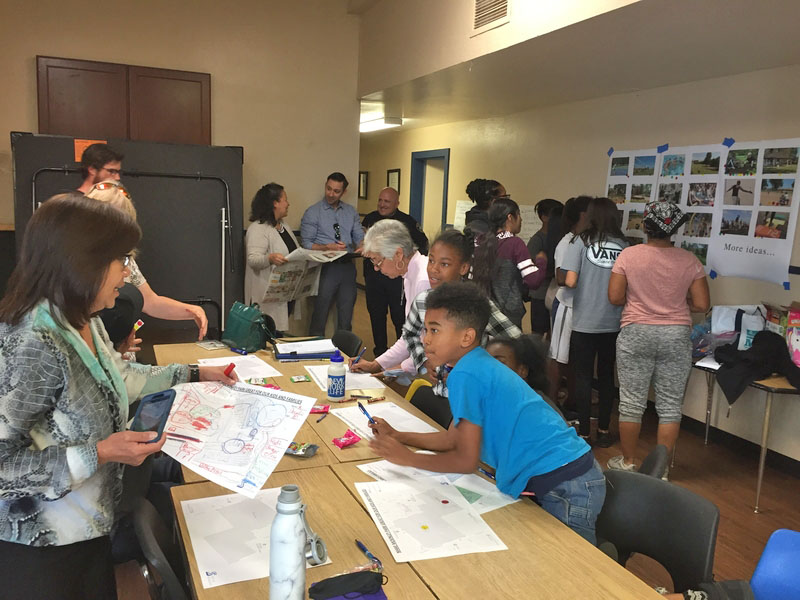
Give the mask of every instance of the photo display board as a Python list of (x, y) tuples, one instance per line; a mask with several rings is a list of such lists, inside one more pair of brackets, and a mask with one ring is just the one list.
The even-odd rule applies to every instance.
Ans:
[(800, 138), (739, 143), (729, 139), (720, 144), (671, 148), (667, 145), (651, 149), (631, 151), (609, 151), (609, 166), (605, 194), (618, 204), (622, 215), (622, 229), (632, 244), (643, 242), (645, 237), (642, 222), (645, 205), (651, 201), (674, 202), (690, 217), (674, 237), (675, 245), (695, 253), (713, 279), (717, 275), (745, 277), (777, 283), (788, 289), (788, 272), (793, 246), (798, 208), (796, 184)]

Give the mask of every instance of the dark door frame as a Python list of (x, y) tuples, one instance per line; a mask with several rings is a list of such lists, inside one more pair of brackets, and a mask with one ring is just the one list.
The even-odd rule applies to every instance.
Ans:
[(412, 152), (411, 159), (410, 192), (410, 203), (409, 212), (419, 223), (423, 224), (423, 214), (426, 162), (430, 159), (444, 159), (443, 191), (442, 204), (441, 229), (445, 229), (447, 214), (447, 209), (450, 151), (449, 147), (435, 150)]

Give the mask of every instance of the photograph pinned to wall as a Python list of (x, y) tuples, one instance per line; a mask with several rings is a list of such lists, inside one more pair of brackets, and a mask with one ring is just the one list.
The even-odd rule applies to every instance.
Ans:
[(716, 175), (719, 173), (720, 157), (720, 152), (709, 152), (692, 153), (691, 172), (692, 175)]
[(387, 186), (395, 189), (399, 194), (400, 190), (400, 177), (401, 169), (392, 169), (387, 171)]
[(747, 210), (724, 210), (723, 213), (720, 233), (726, 235), (737, 235), (744, 236), (748, 235), (750, 223), (752, 216), (752, 212)]
[(798, 148), (794, 147), (786, 148), (767, 148), (764, 155), (763, 174), (783, 174), (796, 173), (798, 166)]
[(793, 194), (795, 178), (764, 178), (761, 183), (760, 206), (790, 206)]
[(707, 264), (708, 246), (707, 244), (691, 243), (685, 241), (681, 243), (681, 248), (693, 253), (704, 266)]
[(631, 195), (630, 202), (635, 203), (646, 203), (651, 200), (652, 192), (652, 184), (649, 183), (645, 184), (634, 184), (631, 185)]
[(608, 186), (608, 198), (614, 202), (618, 204), (622, 204), (626, 202), (626, 192), (627, 184), (614, 184)]
[(662, 163), (661, 176), (683, 176), (685, 173), (685, 155), (681, 154), (673, 154), (669, 155), (665, 155)]
[(738, 175), (751, 176), (756, 174), (759, 150), (756, 148), (749, 148), (745, 149), (729, 150), (725, 163), (725, 175)]
[(634, 156), (633, 175), (636, 176), (651, 176), (655, 174), (655, 170), (656, 156), (652, 155), (645, 156)]
[(358, 199), (368, 199), (368, 172), (364, 171), (359, 171), (358, 188)]
[(755, 180), (751, 179), (727, 179), (725, 183), (724, 202), (725, 205), (735, 205), (752, 206), (754, 203), (754, 198)]
[(769, 211), (762, 211), (758, 213), (754, 235), (759, 238), (782, 239), (786, 239), (790, 213)]
[(629, 157), (620, 157), (612, 158), (610, 172), (610, 176), (627, 176), (629, 169)]
[(712, 213), (690, 213), (684, 227), (683, 235), (687, 237), (696, 237), (703, 238), (710, 237), (712, 225)]
[(626, 230), (628, 232), (643, 232), (643, 222), (644, 212), (631, 210), (628, 214), (628, 220)]
[(663, 183), (659, 185), (658, 196), (658, 200), (662, 202), (670, 202), (676, 204), (680, 202), (683, 184), (679, 183)]
[(687, 202), (688, 206), (705, 206), (710, 207), (714, 206), (714, 201), (717, 189), (717, 182), (712, 183), (690, 183), (689, 185)]

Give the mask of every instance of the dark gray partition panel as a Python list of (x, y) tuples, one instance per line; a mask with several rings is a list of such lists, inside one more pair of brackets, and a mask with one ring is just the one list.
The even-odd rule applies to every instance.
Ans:
[[(143, 232), (137, 262), (152, 288), (159, 294), (186, 301), (212, 300), (205, 304), (210, 326), (215, 328), (219, 317), (213, 304), (222, 305), (225, 314), (234, 300), (241, 300), (243, 295), (242, 172), (243, 148), (169, 144), (109, 139), (107, 143), (124, 154), (122, 181), (130, 192), (138, 213), (138, 220)], [(76, 189), (82, 180), (74, 155), (74, 139), (70, 137), (12, 133), (16, 238), (18, 251), (22, 241), (23, 231), (36, 205), (57, 193)], [(151, 332), (157, 329), (194, 328), (193, 323), (162, 322), (149, 317), (145, 324)], [(223, 234), (222, 209), (226, 211), (228, 226)]]

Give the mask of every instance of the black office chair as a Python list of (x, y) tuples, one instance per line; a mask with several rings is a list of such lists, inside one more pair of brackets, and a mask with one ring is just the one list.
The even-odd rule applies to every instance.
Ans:
[(336, 348), (350, 357), (353, 358), (357, 357), (363, 347), (361, 338), (353, 332), (345, 330), (337, 330), (332, 337), (332, 342)]
[(420, 410), (444, 428), (448, 428), (452, 420), (452, 415), (449, 403), (447, 399), (434, 394), (431, 386), (420, 386), (414, 393), (410, 400), (411, 404)]
[(647, 475), (657, 478), (662, 478), (666, 471), (669, 460), (668, 452), (666, 446), (658, 444), (644, 460), (638, 470), (638, 472)]
[(187, 600), (188, 596), (182, 583), (183, 575), (183, 566), (179, 549), (173, 541), (171, 533), (151, 503), (142, 497), (133, 512), (134, 528), (144, 556), (144, 561), (139, 564), (148, 585), (150, 596), (153, 600)]
[(652, 558), (664, 566), (672, 578), (675, 592), (680, 593), (688, 589), (695, 589), (700, 582), (712, 581), (714, 553), (719, 519), (719, 510), (712, 502), (688, 490), (657, 478), (634, 472), (606, 470), (607, 492), (605, 503), (596, 523), (599, 546), (606, 542), (613, 544), (617, 552), (619, 564), (624, 565), (632, 553), (637, 552)]

